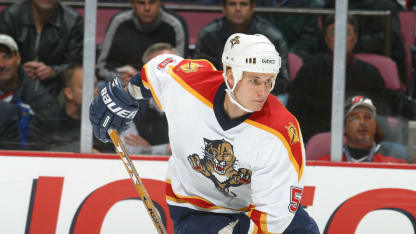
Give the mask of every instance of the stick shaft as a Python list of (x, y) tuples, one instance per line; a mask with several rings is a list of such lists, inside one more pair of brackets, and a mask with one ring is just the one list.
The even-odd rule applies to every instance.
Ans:
[(108, 133), (113, 142), (114, 145), (121, 158), (123, 163), (135, 186), (140, 196), (140, 197), (144, 204), (159, 234), (167, 234), (166, 228), (164, 226), (158, 212), (153, 203), (147, 191), (144, 186), (138, 173), (134, 166), (124, 145), (121, 141), (118, 133), (116, 130), (110, 129)]

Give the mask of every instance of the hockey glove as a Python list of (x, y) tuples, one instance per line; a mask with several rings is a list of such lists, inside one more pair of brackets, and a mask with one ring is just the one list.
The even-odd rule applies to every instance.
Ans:
[(127, 129), (129, 124), (135, 116), (138, 110), (138, 104), (136, 100), (132, 98), (128, 92), (123, 89), (121, 80), (117, 77), (110, 82), (107, 82), (104, 88), (100, 92), (98, 96), (94, 99), (90, 106), (90, 111), (89, 115), (95, 137), (105, 143), (110, 141), (107, 131), (110, 129), (114, 129), (121, 132)]

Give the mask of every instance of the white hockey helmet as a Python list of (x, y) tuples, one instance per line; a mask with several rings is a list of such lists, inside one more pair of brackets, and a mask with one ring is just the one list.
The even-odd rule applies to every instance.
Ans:
[[(275, 48), (275, 47), (268, 38), (260, 34), (250, 35), (239, 33), (235, 33), (228, 38), (225, 44), (222, 56), (223, 70), (223, 74), (227, 88), (226, 92), (230, 95), (231, 101), (242, 109), (247, 112), (252, 112), (252, 111), (243, 107), (234, 99), (233, 94), (235, 88), (242, 77), (244, 71), (260, 73), (268, 73), (277, 75), (281, 66), (281, 58)], [(231, 67), (234, 80), (234, 86), (230, 89), (226, 76), (227, 67)], [(271, 91), (275, 86), (275, 79), (272, 84)]]

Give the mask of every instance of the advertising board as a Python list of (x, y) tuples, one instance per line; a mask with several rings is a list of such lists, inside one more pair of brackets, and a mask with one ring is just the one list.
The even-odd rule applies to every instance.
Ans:
[[(24, 233), (37, 234), (60, 233), (101, 233), (105, 234), (116, 233), (157, 233), (122, 163), (117, 155), (97, 155), (62, 153), (52, 153), (0, 151), (0, 233)], [(362, 233), (415, 233), (416, 221), (416, 165), (334, 163), (328, 162), (308, 162), (305, 172), (305, 188), (301, 203), (316, 221), (322, 233)], [(159, 156), (132, 156), (133, 161), (169, 232), (173, 233), (164, 194), (164, 182), (167, 169), (167, 157)]]

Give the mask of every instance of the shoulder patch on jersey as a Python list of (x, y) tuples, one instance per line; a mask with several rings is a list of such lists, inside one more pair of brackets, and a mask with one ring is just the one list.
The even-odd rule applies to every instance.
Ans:
[(175, 59), (171, 57), (169, 57), (167, 58), (157, 65), (157, 67), (160, 71), (161, 70), (165, 69), (168, 64), (175, 62)]
[(290, 145), (292, 145), (299, 142), (299, 135), (298, 137), (296, 126), (291, 122), (289, 122), (285, 127), (287, 130), (290, 142), (289, 141)]
[(177, 68), (177, 71), (181, 71), (185, 73), (197, 72), (201, 66), (202, 68), (203, 66), (204, 65), (188, 60), (190, 61), (188, 61)]

